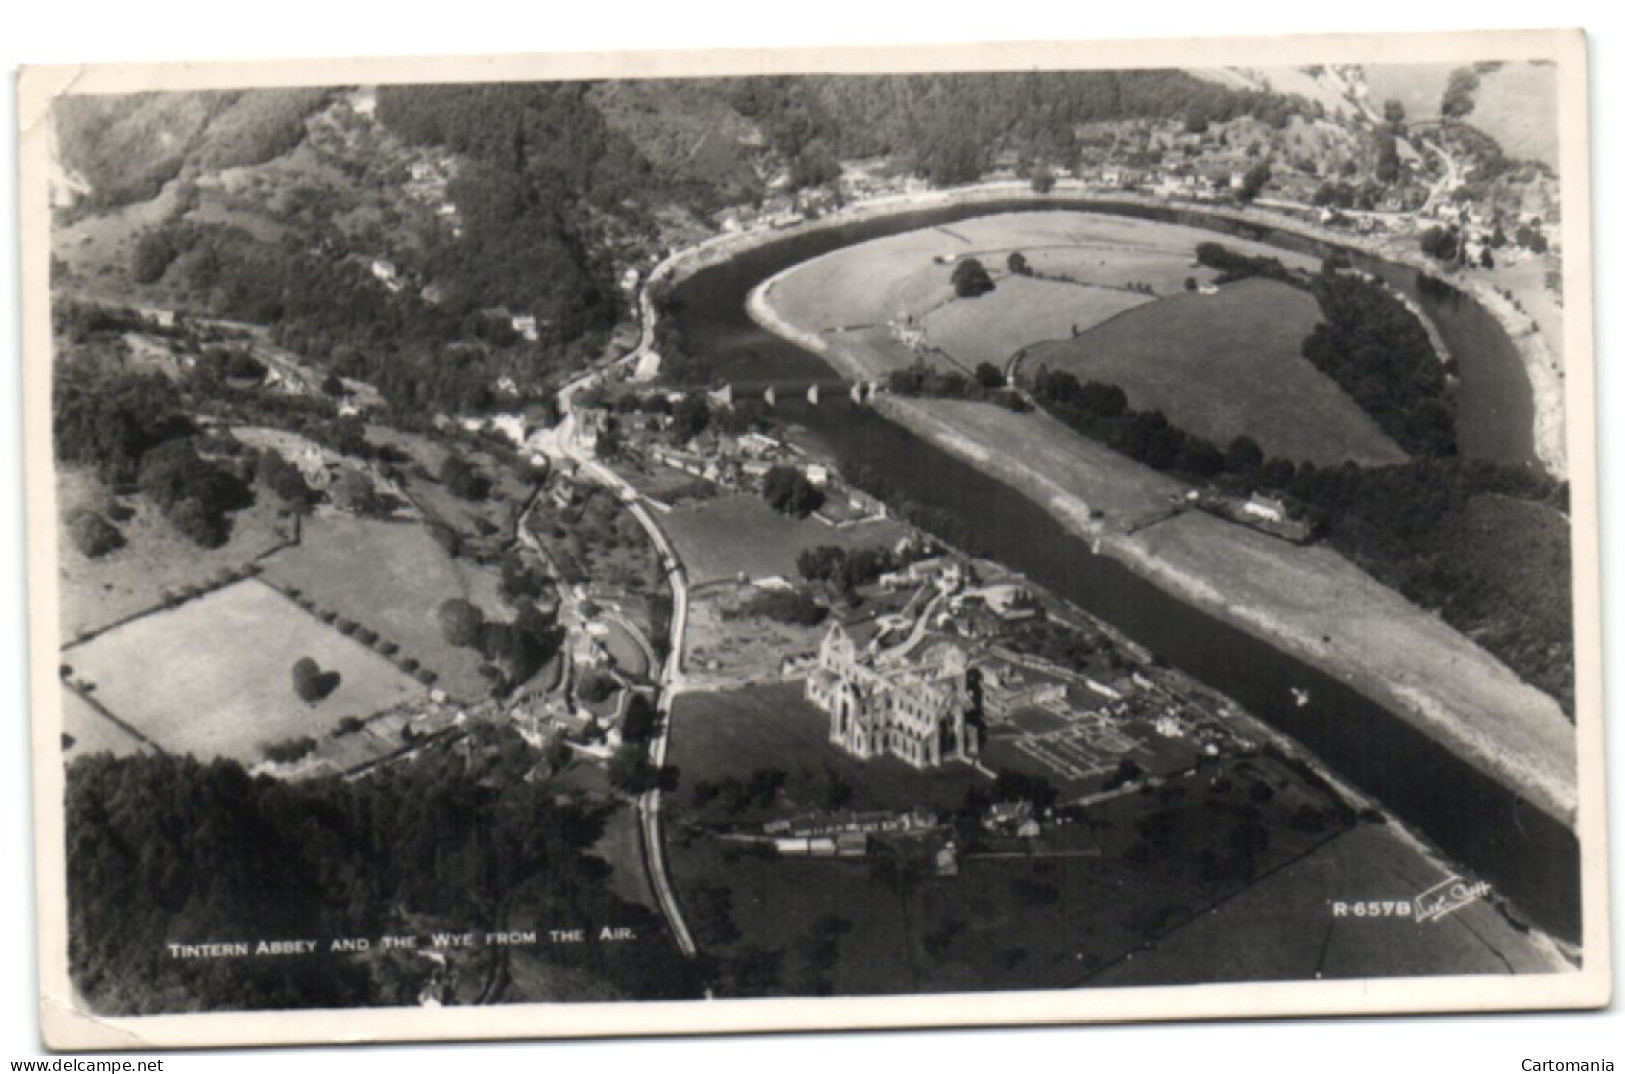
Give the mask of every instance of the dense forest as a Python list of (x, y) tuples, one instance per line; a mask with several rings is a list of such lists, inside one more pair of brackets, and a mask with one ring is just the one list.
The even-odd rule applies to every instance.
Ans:
[[(591, 809), (555, 803), (552, 788), (524, 778), (539, 759), (512, 731), (478, 728), (456, 748), (429, 751), (358, 781), (328, 778), (297, 782), (251, 777), (233, 762), (156, 756), (82, 758), (69, 768), (66, 809), (71, 971), (94, 1009), (123, 1015), (220, 1008), (255, 1009), (415, 1004), (436, 966), (420, 956), (377, 951), (380, 935), (611, 925), (635, 929), (636, 943), (548, 945), (527, 949), (570, 980), (594, 980), (595, 995), (646, 998), (692, 998), (698, 990), (693, 971), (668, 942), (658, 917), (609, 893), (606, 865), (586, 853), (602, 825)], [(177, 959), (167, 944), (296, 939), (322, 940), (317, 953), (303, 956)], [(333, 938), (372, 937), (373, 952), (363, 955), (325, 951)]]
[(1294, 114), (1312, 114), (1314, 106), (1294, 97), (1232, 90), (1176, 70), (1141, 70), (851, 76), (794, 76), (741, 78), (730, 82), (730, 99), (737, 111), (758, 124), (771, 145), (813, 177), (826, 173), (820, 160), (891, 155), (935, 184), (972, 182), (1005, 153), (1027, 162), (1073, 165), (1080, 149), (1078, 125), (1109, 120), (1182, 120), (1191, 131), (1247, 114), (1284, 127)]

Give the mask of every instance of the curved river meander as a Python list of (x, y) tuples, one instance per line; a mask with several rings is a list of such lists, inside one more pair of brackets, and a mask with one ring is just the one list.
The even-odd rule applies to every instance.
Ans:
[[(829, 396), (816, 409), (798, 401), (781, 401), (779, 408), (833, 455), (862, 457), (886, 476), (904, 497), (953, 512), (976, 547), (1112, 624), (1181, 669), (1233, 698), (1316, 753), (1322, 760), (1509, 898), (1524, 914), (1558, 937), (1579, 940), (1579, 846), (1572, 832), (1343, 682), (1276, 650), (1270, 644), (1165, 593), (1109, 558), (1091, 554), (1086, 544), (1026, 497), (870, 411)], [(928, 226), (1004, 211), (1094, 210), (1212, 228), (1215, 219), (1178, 209), (1071, 201), (984, 203), (905, 213), (787, 237), (696, 273), (675, 290), (674, 314), (693, 352), (705, 354), (724, 375), (743, 380), (827, 378), (831, 371), (818, 357), (759, 328), (744, 311), (747, 293), (762, 280), (792, 265), (841, 246)], [(1516, 352), (1492, 317), (1465, 295), (1418, 289), (1415, 270), (1347, 251), (1355, 265), (1378, 274), (1423, 304), (1461, 366), (1458, 429), (1464, 455), (1522, 463), (1533, 458), (1530, 391)], [(1305, 238), (1244, 224), (1247, 237), (1319, 255), (1330, 248)], [(1293, 703), (1290, 687), (1307, 687), (1314, 700), (1302, 709)]]

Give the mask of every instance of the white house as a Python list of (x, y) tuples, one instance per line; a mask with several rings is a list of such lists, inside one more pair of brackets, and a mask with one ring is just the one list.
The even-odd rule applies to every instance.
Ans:
[(1241, 508), (1244, 513), (1263, 520), (1278, 523), (1285, 521), (1287, 514), (1286, 506), (1281, 500), (1255, 492)]

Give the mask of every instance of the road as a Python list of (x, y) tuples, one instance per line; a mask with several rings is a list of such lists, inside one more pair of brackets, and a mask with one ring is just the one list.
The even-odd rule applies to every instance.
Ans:
[[(667, 660), (660, 670), (656, 708), (661, 717), (650, 746), (650, 761), (657, 773), (664, 770), (671, 729), (671, 708), (676, 695), (681, 692), (683, 647), (688, 617), (688, 585), (684, 568), (670, 542), (632, 486), (607, 467), (584, 454), (574, 440), (571, 401), (576, 393), (596, 380), (600, 374), (595, 372), (571, 382), (558, 395), (564, 415), (550, 445), (556, 453), (575, 461), (581, 473), (614, 491), (628, 506), (629, 511), (648, 534), (659, 555), (672, 593), (672, 610)], [(657, 786), (641, 795), (638, 804), (646, 864), (651, 884), (674, 939), (685, 955), (693, 958), (698, 952), (678, 903), (667, 871), (661, 827), (661, 791)], [(638, 349), (614, 364), (634, 363), (652, 340), (652, 315), (645, 290), (645, 329)]]

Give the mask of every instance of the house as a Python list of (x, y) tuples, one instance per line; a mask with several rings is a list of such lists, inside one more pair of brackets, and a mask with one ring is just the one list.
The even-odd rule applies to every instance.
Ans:
[(808, 481), (816, 487), (823, 488), (828, 484), (830, 476), (829, 470), (826, 466), (816, 463), (808, 463), (804, 468), (804, 473)]
[(393, 291), (397, 290), (401, 287), (398, 275), (398, 268), (393, 262), (381, 259), (373, 259), (370, 268), (372, 275)]
[(513, 330), (519, 335), (528, 341), (535, 342), (539, 339), (538, 324), (537, 318), (529, 313), (511, 316), (510, 324)]
[(1279, 499), (1254, 492), (1242, 507), (1243, 513), (1265, 521), (1276, 523), (1285, 522), (1287, 515), (1286, 505)]

